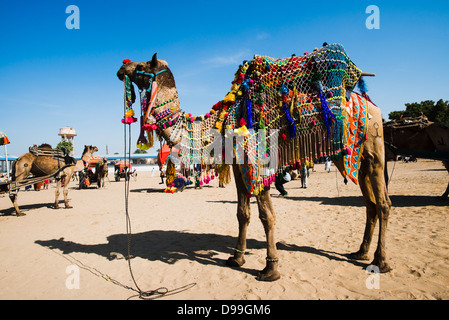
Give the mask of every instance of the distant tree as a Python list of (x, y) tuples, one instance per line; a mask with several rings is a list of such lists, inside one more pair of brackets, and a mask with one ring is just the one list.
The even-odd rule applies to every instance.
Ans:
[(445, 101), (442, 99), (435, 103), (433, 100), (426, 100), (419, 103), (415, 102), (411, 103), (405, 103), (406, 110), (400, 111), (393, 111), (389, 113), (389, 120), (396, 120), (402, 117), (417, 117), (423, 115), (425, 115), (430, 121), (438, 123), (449, 127), (449, 101)]
[(403, 115), (405, 111), (393, 111), (389, 113), (389, 119), (392, 120), (399, 120)]
[(136, 149), (134, 152), (134, 154), (146, 154), (147, 152), (147, 151), (139, 149)]
[(68, 141), (60, 141), (56, 147), (56, 149), (63, 150), (66, 154), (70, 154), (73, 150), (73, 146), (72, 142)]

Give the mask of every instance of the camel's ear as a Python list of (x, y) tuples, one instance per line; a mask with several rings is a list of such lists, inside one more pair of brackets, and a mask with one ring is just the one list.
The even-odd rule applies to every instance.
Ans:
[(157, 52), (155, 53), (154, 54), (150, 63), (150, 67), (156, 67), (158, 62), (157, 57)]

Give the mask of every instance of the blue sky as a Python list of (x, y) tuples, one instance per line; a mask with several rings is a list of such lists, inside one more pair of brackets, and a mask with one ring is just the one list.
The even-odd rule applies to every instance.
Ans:
[[(204, 114), (229, 91), (235, 72), (242, 61), (250, 59), (256, 54), (281, 58), (310, 51), (326, 42), (342, 44), (353, 61), (360, 69), (378, 74), (375, 78), (368, 78), (367, 83), (370, 97), (382, 109), (385, 119), (390, 111), (405, 109), (404, 103), (427, 100), (449, 99), (449, 53), (449, 1), (343, 1), (283, 1), (278, 3), (271, 1), (78, 1), (29, 1), (2, 1), (0, 5), (0, 30), (2, 47), (0, 54), (0, 131), (4, 131), (11, 141), (7, 153), (18, 155), (27, 152), (29, 146), (46, 142), (56, 146), (60, 139), (57, 135), (60, 128), (67, 126), (74, 127), (78, 135), (75, 139), (75, 155), (79, 157), (85, 144), (98, 145), (100, 155), (106, 154), (106, 144), (110, 155), (115, 152), (123, 153), (123, 127), (120, 121), (123, 111), (123, 84), (115, 76), (125, 57), (134, 61), (148, 61), (156, 51), (159, 58), (167, 61), (175, 77), (182, 108), (193, 114)], [(66, 8), (70, 5), (77, 5), (80, 11), (80, 30), (66, 29)], [(365, 11), (370, 4), (378, 6), (380, 13), (380, 29), (366, 29), (365, 22), (369, 15)], [(133, 127), (132, 139), (137, 141), (139, 129), (137, 123)]]

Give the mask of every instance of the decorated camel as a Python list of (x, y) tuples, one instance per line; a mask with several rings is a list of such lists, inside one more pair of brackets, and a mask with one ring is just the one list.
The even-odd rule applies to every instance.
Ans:
[[(449, 128), (443, 126), (437, 123), (429, 121), (425, 116), (417, 118), (406, 118), (399, 120), (395, 120), (384, 123), (384, 127), (386, 160), (395, 160), (397, 155), (411, 155), (417, 158), (423, 158), (428, 159), (441, 160), (449, 173)], [(449, 182), (447, 188), (441, 198), (447, 199), (449, 194)]]
[[(12, 181), (18, 182), (27, 178), (30, 174), (36, 177), (41, 177), (53, 174), (63, 167), (63, 170), (59, 172), (56, 178), (57, 183), (56, 187), (54, 208), (59, 210), (59, 203), (58, 199), (60, 194), (60, 189), (62, 185), (65, 205), (66, 208), (72, 208), (68, 201), (68, 186), (74, 173), (83, 170), (86, 162), (88, 163), (94, 152), (98, 151), (98, 147), (89, 145), (84, 147), (81, 159), (77, 161), (71, 157), (64, 156), (60, 150), (54, 150), (49, 144), (43, 144), (38, 147), (34, 146), (30, 148), (29, 152), (22, 155), (12, 163)], [(10, 198), (16, 211), (17, 216), (21, 216), (25, 215), (19, 208), (17, 202), (18, 190), (10, 193)]]
[[(331, 156), (342, 175), (359, 184), (366, 203), (366, 225), (362, 243), (358, 251), (350, 255), (352, 259), (369, 260), (368, 252), (377, 220), (379, 220), (379, 237), (373, 263), (382, 272), (388, 272), (390, 268), (386, 256), (386, 230), (391, 204), (384, 179), (384, 146), (381, 110), (362, 96), (351, 91), (363, 73), (350, 60), (340, 45), (326, 45), (309, 53), (284, 59), (256, 56), (250, 61), (245, 61), (237, 70), (230, 92), (204, 115), (196, 117), (181, 111), (174, 77), (166, 61), (158, 60), (156, 53), (149, 62), (132, 62), (127, 58), (117, 73), (118, 78), (125, 83), (125, 102), (123, 123), (130, 124), (138, 120), (132, 107), (135, 96), (132, 83), (136, 84), (140, 92), (142, 112), (141, 125), (150, 138), (153, 130), (172, 146), (177, 146), (181, 151), (177, 156), (182, 161), (196, 163), (195, 170), (197, 176), (204, 177), (201, 152), (214, 141), (231, 136), (240, 142), (230, 148), (234, 157), (230, 165), (233, 169), (238, 198), (237, 215), (239, 230), (235, 253), (226, 261), (229, 266), (240, 267), (245, 263), (246, 235), (250, 217), (250, 198), (253, 194), (257, 201), (259, 216), (265, 231), (267, 243), (266, 267), (258, 274), (258, 281), (274, 281), (280, 278), (278, 270), (278, 257), (274, 233), (276, 217), (270, 196), (270, 185), (286, 167), (298, 168), (302, 163), (324, 156)], [(252, 139), (267, 129), (266, 139)], [(219, 151), (227, 144), (222, 142), (214, 151)], [(220, 135), (208, 133), (207, 129), (212, 129)], [(203, 181), (210, 179), (207, 174)]]

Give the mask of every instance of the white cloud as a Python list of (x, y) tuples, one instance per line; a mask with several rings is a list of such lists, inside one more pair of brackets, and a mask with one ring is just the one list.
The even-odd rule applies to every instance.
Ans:
[(265, 32), (261, 32), (256, 35), (256, 40), (264, 40), (270, 37), (270, 34)]
[(203, 60), (203, 64), (211, 65), (217, 67), (231, 65), (236, 65), (241, 64), (244, 59), (249, 59), (250, 50), (246, 49), (234, 54), (225, 56), (224, 55), (218, 56), (213, 57), (209, 59)]

